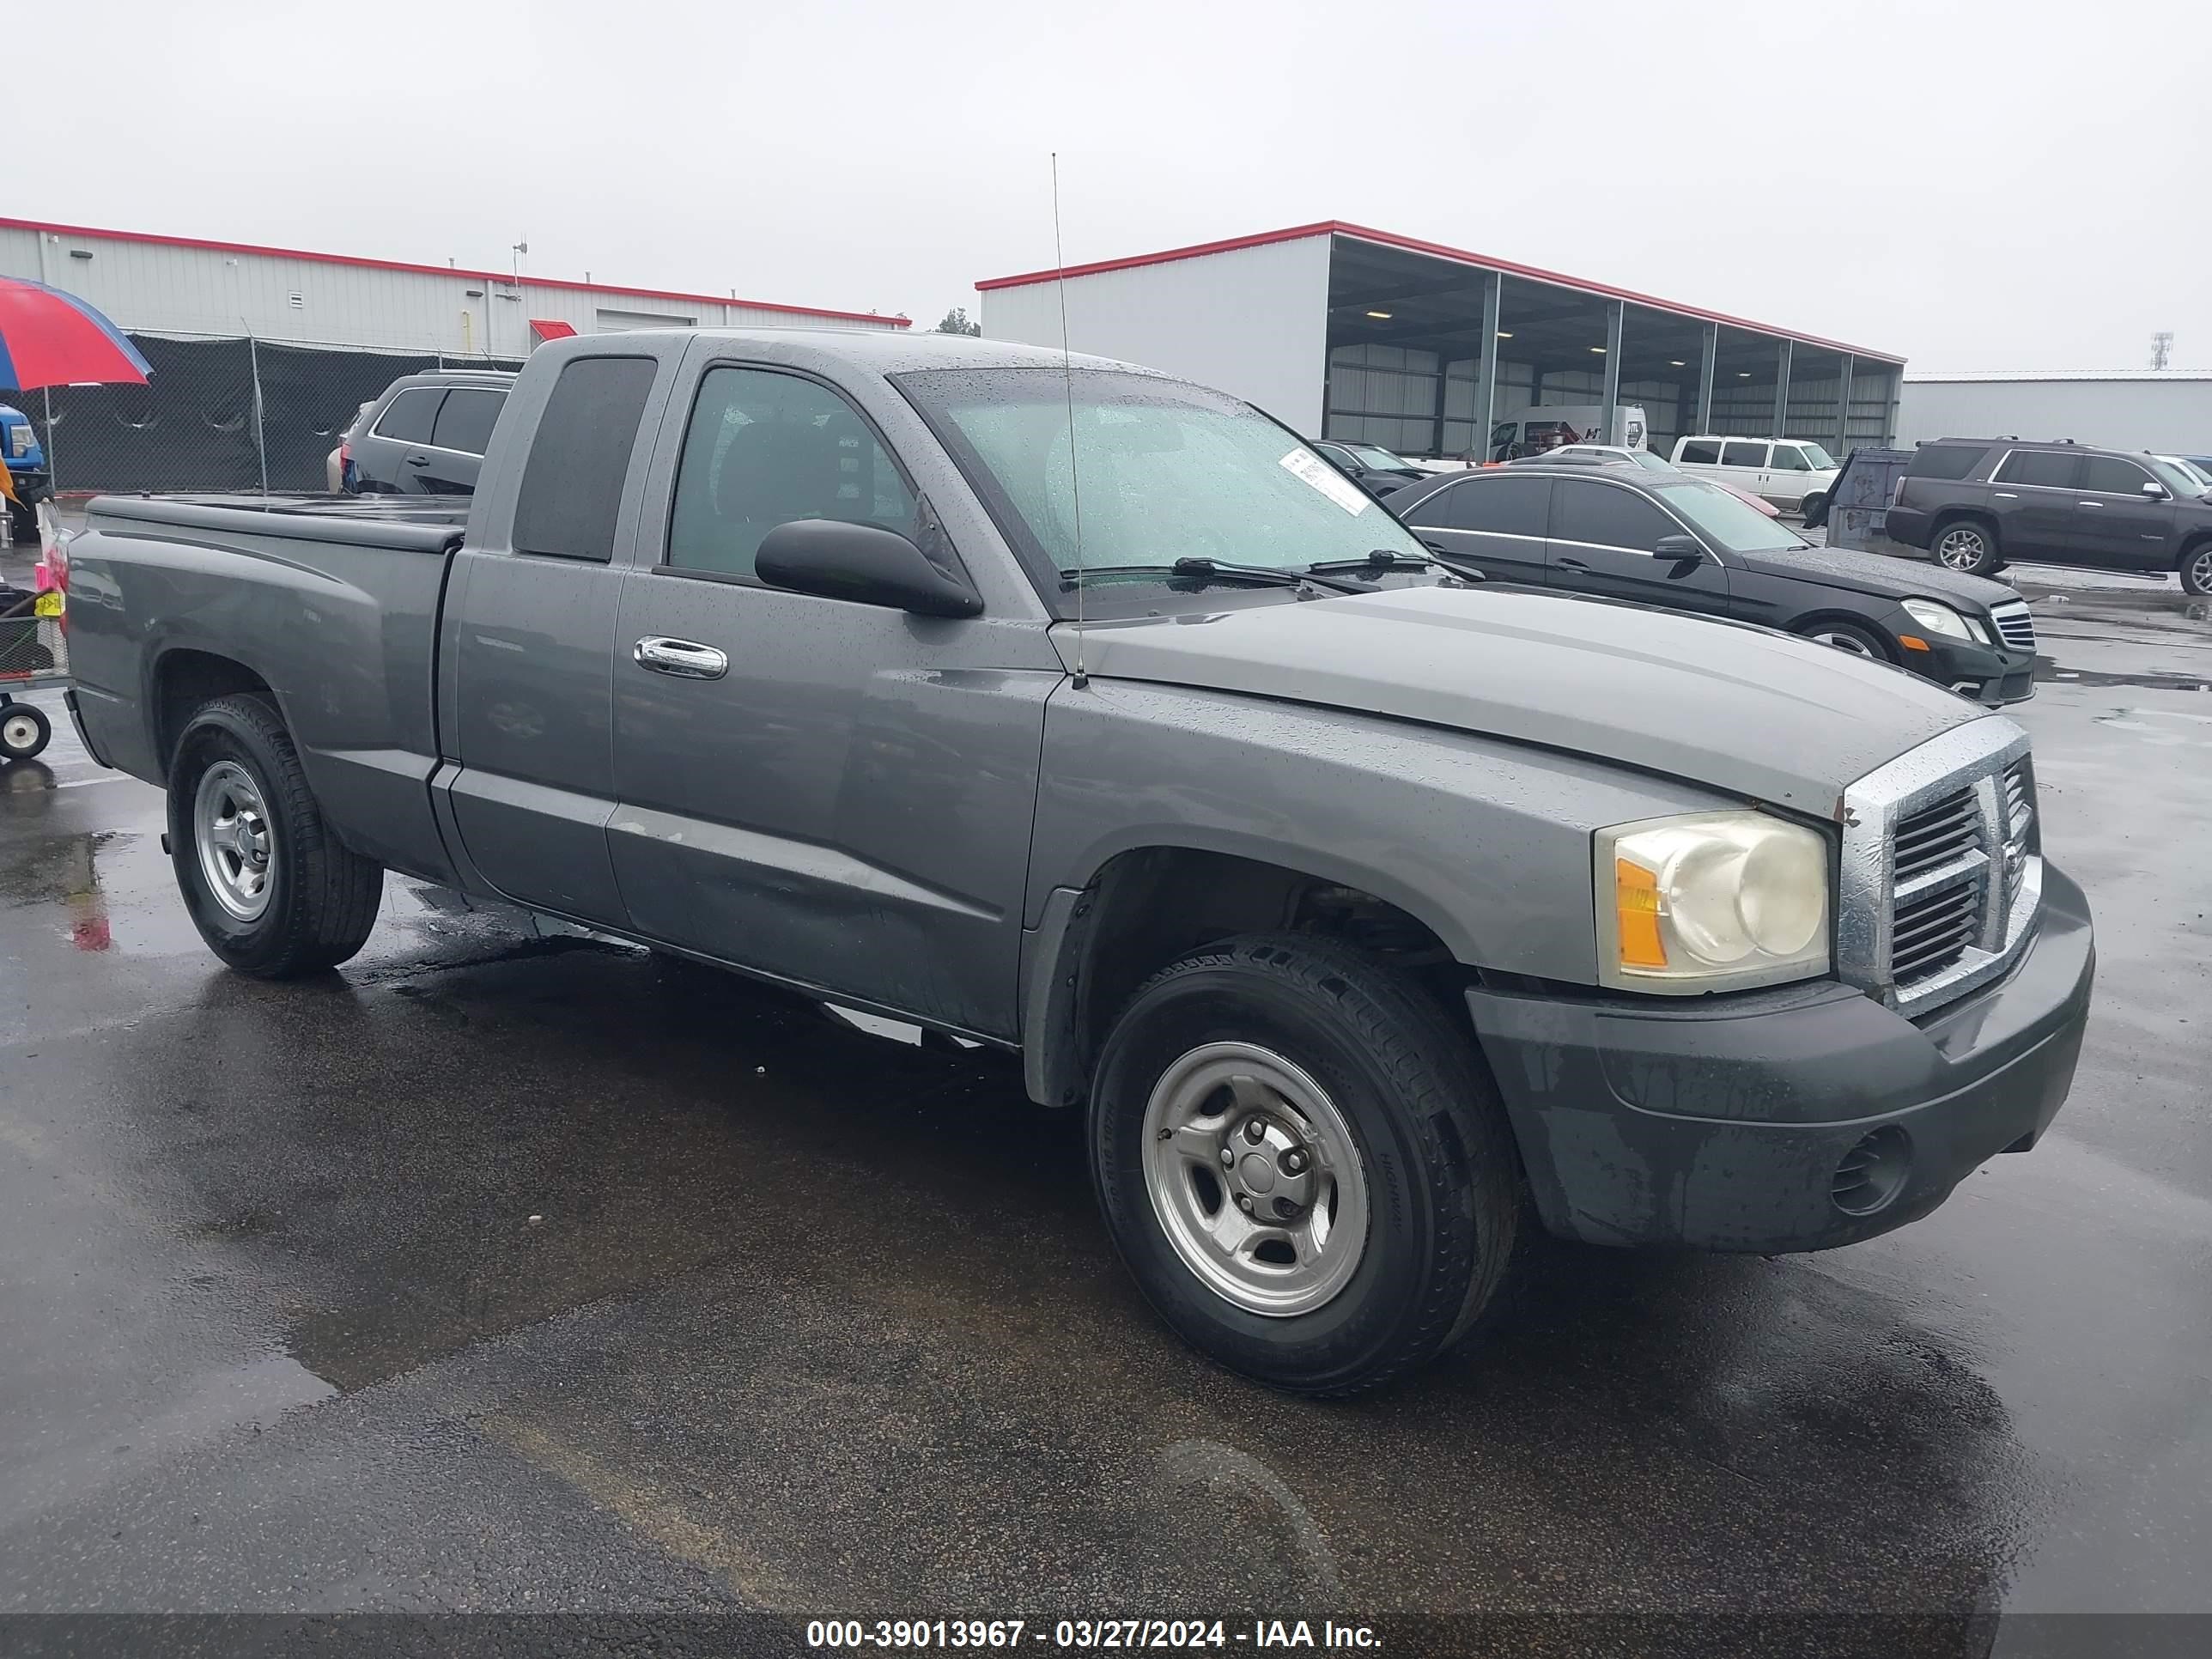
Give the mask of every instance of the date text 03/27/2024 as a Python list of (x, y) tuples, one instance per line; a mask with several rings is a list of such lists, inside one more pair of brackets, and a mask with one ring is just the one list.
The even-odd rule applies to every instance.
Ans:
[(1170, 1650), (1243, 1646), (1255, 1649), (1377, 1650), (1382, 1643), (1371, 1626), (1301, 1620), (1254, 1620), (1238, 1626), (1222, 1620), (1140, 1619), (1060, 1620), (1050, 1624), (1024, 1620), (834, 1620), (809, 1621), (805, 1634), (810, 1649), (1017, 1649), (1027, 1644), (1048, 1644), (1055, 1650)]

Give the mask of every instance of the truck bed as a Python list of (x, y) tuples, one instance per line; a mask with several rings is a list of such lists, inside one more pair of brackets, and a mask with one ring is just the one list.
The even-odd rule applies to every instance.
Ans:
[(164, 781), (172, 699), (206, 659), (246, 665), (281, 708), (319, 800), (361, 853), (397, 868), (445, 878), (447, 865), (424, 786), (439, 755), (434, 695), (437, 615), (452, 553), (462, 544), (468, 498), (214, 495), (96, 496), (87, 507), (87, 532), (73, 542), (72, 669), (88, 732), (103, 741), (105, 762), (153, 782)]

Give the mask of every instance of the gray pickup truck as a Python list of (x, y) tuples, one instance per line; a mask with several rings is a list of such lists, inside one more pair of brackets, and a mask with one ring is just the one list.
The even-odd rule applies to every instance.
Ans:
[(1038, 1103), (1085, 1110), (1097, 1197), (1127, 1265), (1169, 1324), (1226, 1364), (1287, 1389), (1346, 1394), (1401, 1374), (1474, 1328), (1535, 1237), (1778, 1253), (1859, 1241), (1928, 1212), (1990, 1155), (2032, 1146), (2070, 1086), (2093, 976), (2091, 925), (2081, 890), (2042, 859), (2028, 740), (2018, 725), (1901, 672), (1759, 629), (1464, 579), (1283, 427), (1232, 398), (1127, 366), (951, 337), (684, 331), (568, 339), (532, 356), (496, 426), (472, 505), (106, 497), (70, 550), (74, 714), (94, 757), (167, 789), (170, 849), (185, 902), (216, 955), (250, 975), (327, 971), (364, 943), (388, 868), (1009, 1051)]

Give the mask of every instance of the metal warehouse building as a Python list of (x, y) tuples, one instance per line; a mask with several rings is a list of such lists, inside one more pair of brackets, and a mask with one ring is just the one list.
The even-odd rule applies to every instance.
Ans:
[(718, 295), (617, 286), (476, 270), (0, 218), (0, 273), (37, 280), (88, 300), (126, 331), (301, 342), (455, 357), (520, 358), (544, 335), (663, 326), (832, 324), (904, 327), (905, 318)]
[(2112, 447), (2168, 453), (2212, 454), (2212, 374), (2168, 370), (2110, 373), (2084, 372), (1971, 373), (1906, 376), (1899, 404), (1897, 438), (1905, 446), (1945, 436), (2008, 436), (2045, 440), (2069, 438)]
[[(1075, 349), (1146, 364), (1240, 394), (1307, 434), (1373, 442), (1413, 455), (1464, 455), (1481, 448), (1493, 420), (1518, 407), (1576, 404), (1642, 405), (1655, 449), (1694, 431), (1816, 439), (1836, 452), (1888, 441), (1893, 430), (1901, 356), (1730, 317), (1383, 231), (1335, 221), (1068, 268), (1064, 274), (1068, 343)], [(987, 336), (1049, 345), (1061, 341), (1060, 271), (1042, 270), (978, 282)]]

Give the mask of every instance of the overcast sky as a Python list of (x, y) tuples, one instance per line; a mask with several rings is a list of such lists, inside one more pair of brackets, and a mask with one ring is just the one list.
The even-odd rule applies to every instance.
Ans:
[(1066, 252), (1070, 264), (1334, 217), (1377, 227), (1910, 356), (1914, 368), (2147, 368), (2153, 330), (2174, 331), (2177, 366), (2212, 369), (2212, 118), (2202, 15), (2177, 3), (1664, 3), (1114, 0), (1071, 7), (1022, 0), (786, 0), (301, 4), (295, 0), (49, 0), (11, 11), (9, 216), (500, 269), (526, 235), (526, 272), (938, 318), (952, 304), (978, 309), (974, 281), (1053, 263), (1048, 152), (1060, 151)]

